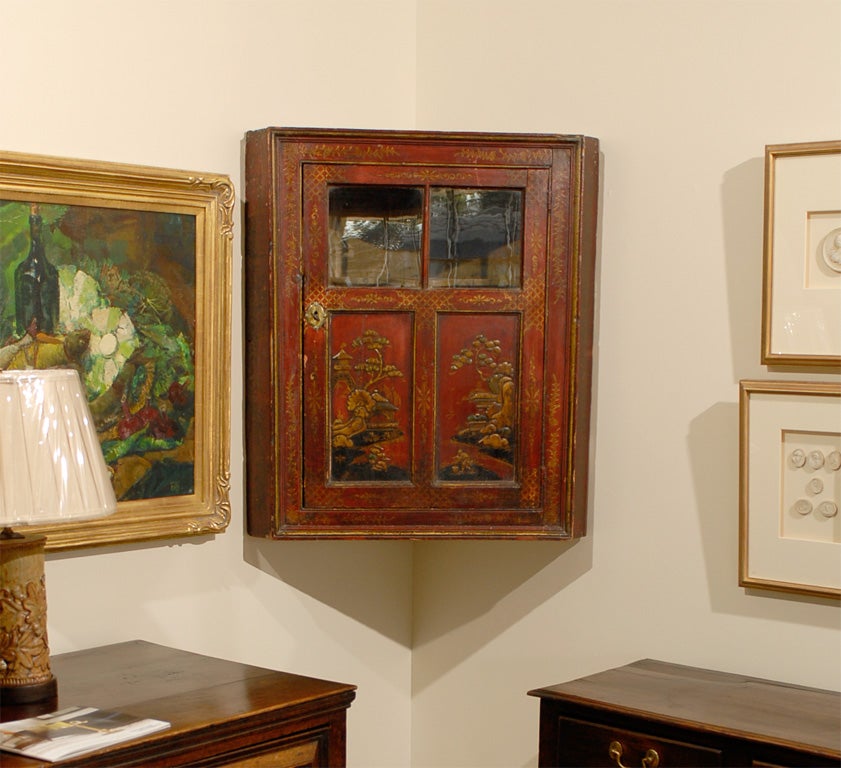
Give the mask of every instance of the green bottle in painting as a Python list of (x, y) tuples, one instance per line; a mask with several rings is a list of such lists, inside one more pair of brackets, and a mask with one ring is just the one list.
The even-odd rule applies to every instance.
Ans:
[(59, 290), (57, 269), (47, 260), (42, 235), (42, 219), (37, 204), (32, 204), (29, 220), (31, 242), (27, 258), (19, 264), (15, 271), (15, 302), (17, 331), (21, 334), (33, 329), (41, 332), (52, 333), (57, 329), (59, 313)]

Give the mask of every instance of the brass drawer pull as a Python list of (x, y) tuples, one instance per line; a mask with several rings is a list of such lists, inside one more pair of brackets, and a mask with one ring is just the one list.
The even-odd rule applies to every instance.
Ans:
[[(621, 743), (617, 741), (612, 741), (609, 746), (608, 755), (616, 764), (620, 768), (626, 768), (621, 761), (623, 750)], [(659, 765), (659, 753), (654, 749), (648, 749), (645, 754), (641, 762), (643, 768), (657, 768)]]

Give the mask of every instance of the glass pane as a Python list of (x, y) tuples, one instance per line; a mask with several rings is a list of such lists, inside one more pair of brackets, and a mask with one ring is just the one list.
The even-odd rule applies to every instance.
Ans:
[(438, 188), (431, 191), (429, 284), (433, 287), (518, 287), (520, 283), (522, 252), (522, 190), (503, 190)]
[(422, 238), (423, 190), (418, 188), (371, 186), (333, 186), (329, 191), (329, 282), (333, 286), (420, 287), (420, 253)]

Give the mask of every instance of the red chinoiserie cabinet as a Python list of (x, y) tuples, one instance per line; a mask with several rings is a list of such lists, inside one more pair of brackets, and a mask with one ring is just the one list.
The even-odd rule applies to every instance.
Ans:
[(585, 533), (597, 209), (598, 145), (595, 139), (575, 136), (316, 130), (270, 128), (247, 133), (245, 294), (248, 529), (252, 535), (271, 537), (398, 537), (573, 538)]

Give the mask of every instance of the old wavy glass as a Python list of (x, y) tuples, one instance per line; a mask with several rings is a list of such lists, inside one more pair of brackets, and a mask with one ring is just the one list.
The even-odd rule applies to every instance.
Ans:
[(521, 281), (523, 201), (521, 190), (466, 189), (462, 188), (433, 188), (430, 195), (429, 283), (431, 287), (476, 287), (507, 288), (518, 287)]
[(380, 186), (335, 186), (329, 190), (329, 283), (336, 286), (419, 287), (421, 278), (421, 252), (423, 232), (423, 190), (419, 188)]

